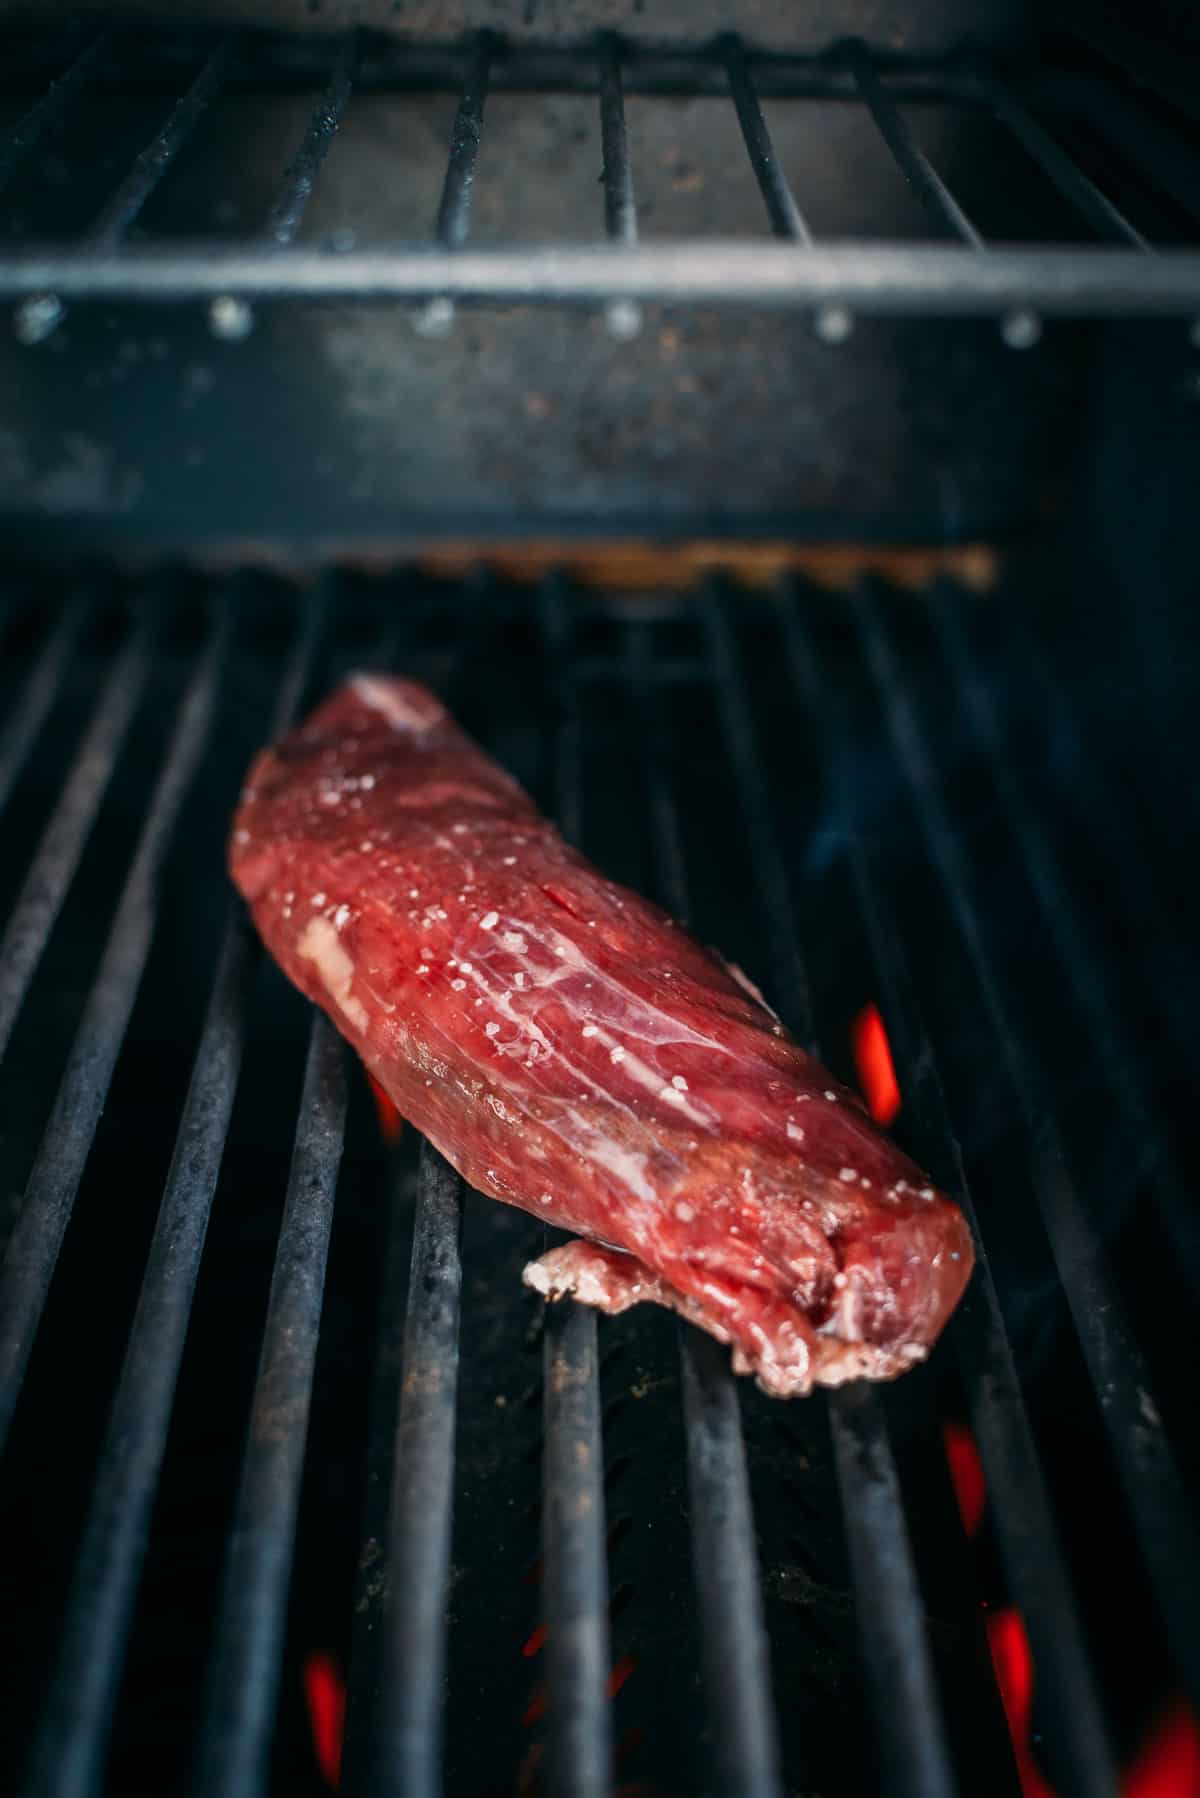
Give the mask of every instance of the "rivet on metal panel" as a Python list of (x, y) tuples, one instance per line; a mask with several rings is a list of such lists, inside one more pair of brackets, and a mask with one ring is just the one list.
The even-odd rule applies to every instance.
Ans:
[(629, 299), (616, 299), (609, 302), (605, 309), (605, 320), (608, 331), (615, 340), (625, 342), (635, 339), (641, 331), (643, 320), (642, 308), (637, 302)]
[(439, 296), (430, 300), (418, 309), (413, 318), (413, 329), (420, 336), (430, 338), (445, 338), (452, 332), (455, 316), (455, 305), (453, 300), (445, 296)]
[(836, 345), (845, 341), (852, 334), (854, 322), (853, 315), (847, 307), (839, 305), (831, 305), (820, 308), (815, 316), (814, 327), (816, 334), (821, 341), (830, 345)]
[(44, 294), (28, 298), (16, 308), (14, 314), (14, 332), (19, 342), (28, 346), (33, 346), (46, 340), (53, 332), (65, 314), (65, 309), (60, 299), (54, 294)]
[(1027, 349), (1037, 344), (1042, 334), (1042, 321), (1035, 312), (1027, 308), (1020, 308), (1005, 315), (1001, 324), (1001, 333), (1004, 343), (1011, 349)]
[(233, 295), (226, 294), (216, 297), (211, 303), (209, 309), (209, 324), (213, 335), (225, 341), (243, 341), (250, 335), (254, 324), (253, 310), (245, 300)]

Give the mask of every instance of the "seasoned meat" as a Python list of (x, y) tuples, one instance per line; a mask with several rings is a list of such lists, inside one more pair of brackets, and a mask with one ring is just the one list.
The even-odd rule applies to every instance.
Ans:
[(733, 1348), (734, 1365), (778, 1396), (861, 1377), (890, 1378), (925, 1356), (962, 1292), (974, 1258), (964, 1217), (872, 1123), (855, 1097), (801, 1050), (748, 982), (644, 899), (606, 879), (566, 844), (512, 779), (464, 735), (432, 694), (410, 681), (359, 674), (328, 699), (305, 725), (255, 761), (236, 816), (229, 863), (265, 943), (290, 978), (332, 1017), (396, 1107), (480, 1190), (589, 1240), (557, 1248), (526, 1269), (526, 1282), (552, 1298), (568, 1292), (613, 1312), (644, 1299), (671, 1306)]

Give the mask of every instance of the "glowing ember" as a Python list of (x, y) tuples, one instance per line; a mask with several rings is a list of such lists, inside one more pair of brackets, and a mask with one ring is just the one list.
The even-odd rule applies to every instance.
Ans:
[(1032, 1751), (1031, 1719), (1034, 1684), (1034, 1665), (1023, 1617), (1014, 1606), (987, 1613), (986, 1619), (989, 1647), (1013, 1748), (1023, 1798), (1056, 1798), (1055, 1790), (1041, 1773)]
[(1176, 1699), (1167, 1708), (1126, 1772), (1122, 1782), (1123, 1798), (1177, 1798), (1200, 1792), (1200, 1726), (1194, 1713), (1183, 1699)]
[(946, 1457), (959, 1511), (968, 1537), (973, 1538), (979, 1529), (986, 1503), (986, 1488), (981, 1464), (974, 1438), (965, 1426), (955, 1423), (945, 1423), (943, 1433)]
[(375, 1101), (380, 1128), (385, 1141), (390, 1145), (394, 1144), (400, 1136), (403, 1128), (403, 1120), (395, 1105), (389, 1096), (371, 1074), (367, 1073), (367, 1079)]
[(338, 1665), (330, 1654), (314, 1650), (304, 1660), (302, 1677), (312, 1732), (314, 1753), (323, 1778), (332, 1789), (337, 1789), (340, 1778), (346, 1699), (345, 1683)]
[(636, 1663), (633, 1657), (627, 1655), (621, 1657), (614, 1666), (610, 1674), (607, 1686), (607, 1694), (610, 1699), (615, 1698), (635, 1670)]
[(851, 1030), (852, 1048), (860, 1085), (873, 1120), (885, 1127), (891, 1126), (901, 1107), (901, 1097), (887, 1033), (878, 1007), (872, 1002), (863, 1007), (854, 1019)]

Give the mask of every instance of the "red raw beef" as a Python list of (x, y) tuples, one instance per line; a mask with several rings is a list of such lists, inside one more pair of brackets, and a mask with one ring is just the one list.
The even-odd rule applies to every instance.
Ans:
[(410, 681), (361, 674), (346, 682), (305, 724), (255, 761), (235, 819), (229, 865), (266, 944), (293, 982), (328, 1012), (395, 1105), (477, 1189), (588, 1239), (555, 1249), (525, 1270), (526, 1283), (553, 1298), (568, 1292), (612, 1312), (646, 1299), (673, 1307), (733, 1348), (734, 1366), (777, 1396), (860, 1378), (890, 1378), (925, 1356), (965, 1287), (974, 1257), (965, 1218), (869, 1120), (858, 1100), (798, 1047), (747, 982), (644, 899), (606, 879), (563, 841), (511, 778), (462, 733), (433, 694)]

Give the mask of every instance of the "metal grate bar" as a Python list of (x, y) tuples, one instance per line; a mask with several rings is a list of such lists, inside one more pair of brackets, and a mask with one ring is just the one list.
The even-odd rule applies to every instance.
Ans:
[(611, 1721), (606, 1688), (610, 1654), (608, 1622), (603, 1457), (595, 1311), (578, 1303), (562, 1302), (547, 1306), (544, 1341), (543, 1586), (546, 1626), (548, 1727), (547, 1790), (580, 1798), (604, 1798), (611, 1789)]
[(604, 192), (606, 233), (613, 243), (633, 245), (638, 239), (637, 215), (624, 107), (621, 58), (617, 42), (609, 36), (600, 48), (600, 103), (602, 154), (602, 177)]
[[(615, 38), (608, 35), (599, 46), (602, 161), (606, 235), (611, 243), (632, 248), (638, 240), (637, 212), (625, 116), (620, 46)], [(635, 301), (611, 301), (605, 311), (609, 332), (620, 341), (630, 340), (641, 330), (642, 314)]]
[(214, 1650), (192, 1788), (198, 1798), (256, 1798), (267, 1791), (269, 1753), (277, 1699), (288, 1592), (333, 1207), (343, 1146), (347, 1098), (346, 1049), (330, 1022), (320, 1013), (313, 1021), (283, 1219), (279, 1235), (247, 1443), (222, 1587)]
[(879, 132), (912, 190), (935, 224), (978, 251), (984, 248), (983, 239), (916, 142), (909, 126), (880, 80), (874, 64), (862, 43), (856, 43), (846, 48), (846, 60), (857, 88)]
[(43, 1311), (60, 1248), (149, 955), (157, 916), (156, 886), (178, 815), (208, 739), (224, 652), (225, 630), (216, 633), (189, 683), (122, 892), (100, 966), (50, 1114), (0, 1276), (0, 1449), (5, 1441), (32, 1344)]
[(1064, 81), (1060, 75), (1053, 83), (1053, 95), (1068, 111), (1082, 119), (1107, 147), (1122, 157), (1151, 188), (1156, 188), (1183, 210), (1194, 223), (1200, 223), (1200, 159), (1187, 139), (1176, 137), (1145, 108), (1127, 94), (1110, 87), (1098, 89), (1088, 80)]
[(0, 741), (0, 813), (6, 806), (38, 734), (60, 690), (79, 638), (85, 615), (85, 606), (78, 601), (67, 604), (57, 627), (50, 636), (29, 675), (20, 696), (11, 708)]
[(379, 1705), (380, 1647), (388, 1584), (379, 1574), (384, 1567), (395, 1462), (395, 1435), (404, 1363), (404, 1336), (407, 1317), (397, 1299), (405, 1290), (411, 1272), (414, 1211), (412, 1195), (400, 1155), (388, 1153), (384, 1202), (387, 1213), (382, 1254), (366, 1455), (365, 1496), (359, 1532), (340, 1790), (353, 1795), (370, 1792), (373, 1728)]
[(1043, 1475), (985, 1247), (935, 1057), (922, 1023), (894, 920), (872, 874), (858, 814), (859, 793), (850, 774), (850, 749), (829, 701), (829, 690), (793, 597), (780, 610), (782, 641), (791, 684), (813, 722), (840, 824), (854, 893), (881, 986), (889, 1032), (901, 1069), (901, 1083), (916, 1155), (959, 1198), (976, 1240), (976, 1276), (950, 1326), (993, 1503), (991, 1514), (1011, 1584), (1028, 1626), (1038, 1674), (1063, 1760), (1057, 1776), (1067, 1798), (1094, 1798), (1116, 1791), (1116, 1773)]
[(446, 1606), (450, 1557), (461, 1280), (462, 1181), (429, 1142), (422, 1143), (394, 1459), (388, 1547), (388, 1592), (382, 1620), (381, 1671), (368, 1755), (370, 1775), (359, 1788), (385, 1798), (436, 1798), (441, 1791), (443, 1685), (446, 1654)]
[(0, 141), (0, 190), (4, 186), (18, 165), (37, 145), (45, 133), (63, 114), (69, 101), (95, 71), (109, 46), (108, 33), (101, 33), (84, 47), (59, 77), (50, 83), (46, 91)]
[[(459, 92), (472, 40), (437, 43), (399, 36), (368, 38), (363, 49), (361, 80), (364, 90), (376, 93)], [(629, 91), (662, 97), (729, 96), (719, 45), (710, 41), (669, 45), (621, 32)], [(520, 42), (508, 37), (494, 63), (489, 85), (498, 92), (597, 94), (600, 88), (593, 39), (566, 46), (549, 41)], [(259, 43), (235, 79), (238, 92), (303, 93), (327, 72), (328, 39), (294, 34)], [(855, 98), (853, 84), (843, 65), (825, 51), (791, 52), (752, 48), (756, 89), (770, 98)], [(917, 58), (882, 50), (877, 57), (890, 85), (907, 98), (942, 99), (978, 104), (970, 76), (944, 57)], [(160, 33), (122, 41), (120, 67), (106, 74), (100, 85), (103, 92), (128, 91), (131, 82), (144, 91), (169, 80), (190, 38)]]
[(749, 73), (744, 48), (739, 38), (731, 34), (723, 43), (723, 56), (730, 88), (749, 158), (763, 197), (774, 236), (810, 246), (812, 239), (773, 147), (764, 115)]
[(0, 949), (0, 1059), (5, 1053), (18, 1015), (97, 816), (149, 672), (153, 633), (148, 620), (140, 625), (116, 663), (104, 687), (56, 807), (40, 841), (10, 917)]
[(1119, 1040), (1115, 996), (1110, 989), (1087, 922), (1073, 901), (1056, 852), (1038, 813), (1022, 788), (1005, 748), (999, 717), (979, 673), (957, 606), (947, 602), (930, 607), (937, 634), (976, 741), (983, 753), (1055, 951), (1086, 1024), (1089, 1050), (1101, 1067), (1138, 1155), (1148, 1155), (1156, 1171), (1155, 1191), (1162, 1220), (1192, 1273), (1200, 1275), (1200, 1253), (1181, 1174), (1168, 1146), (1168, 1133), (1154, 1098), (1145, 1085), (1139, 1058), (1126, 1052)]
[(716, 1721), (713, 1749), (720, 1791), (743, 1798), (775, 1798), (781, 1791), (777, 1737), (770, 1693), (769, 1655), (761, 1602), (761, 1586), (738, 1400), (727, 1352), (706, 1335), (681, 1325), (680, 1334), (694, 1569), (701, 1610), (704, 1665), (708, 1701)]
[[(246, 1007), (258, 946), (239, 901), (223, 931), (213, 987), (101, 1456), (62, 1633), (58, 1660), (34, 1748), (27, 1784), (29, 1798), (83, 1798), (98, 1791), (138, 1581), (141, 1571), (190, 1312), (241, 1065)], [(296, 712), (312, 656), (317, 615), (314, 610), (289, 661), (272, 723), (272, 738), (286, 727)]]
[[(924, 1798), (950, 1794), (955, 1790), (921, 1614), (906, 1525), (877, 1393), (844, 1388), (830, 1394), (829, 1409), (838, 1463), (843, 1513), (854, 1573), (873, 1571), (869, 1583), (857, 1585), (862, 1646), (872, 1706), (893, 1790)], [(725, 734), (750, 842), (754, 880), (774, 952), (783, 949), (783, 960), (773, 964), (786, 978), (793, 1008), (788, 1012), (802, 1045), (818, 1053), (807, 979), (793, 924), (788, 879), (770, 817), (767, 791), (729, 623), (716, 592), (708, 593), (703, 615)], [(903, 1668), (904, 1703), (895, 1703), (897, 1669)]]
[(975, 78), (980, 93), (988, 102), (1001, 122), (1013, 135), (1061, 193), (1092, 226), (1101, 237), (1146, 252), (1153, 248), (1137, 229), (1044, 129), (1005, 85), (983, 71), (978, 71)]
[[(727, 1354), (700, 1332), (681, 1324), (680, 1338), (694, 1567), (700, 1606), (707, 1698), (718, 1724), (713, 1736), (721, 1790), (751, 1798), (773, 1798), (780, 1790), (779, 1755), (771, 1696), (769, 1656), (739, 1404)], [(628, 682), (636, 703), (639, 738), (645, 746), (645, 769), (655, 857), (655, 885), (664, 904), (682, 921), (688, 914), (687, 876), (678, 817), (670, 786), (660, 714), (650, 695), (651, 661), (648, 627), (635, 623), (627, 628), (625, 642)]]
[[(543, 1568), (548, 1708), (547, 1772), (551, 1792), (581, 1798), (605, 1798), (612, 1780), (611, 1711), (606, 1689), (610, 1660), (604, 1490), (596, 1312), (568, 1299), (546, 1307), (544, 1346)], [(570, 652), (570, 625), (565, 584), (555, 576), (543, 585), (539, 608), (544, 649), (557, 710), (552, 731), (555, 814), (567, 841), (580, 842), (582, 831), (581, 727)]]
[(184, 95), (179, 99), (156, 134), (138, 156), (131, 169), (91, 226), (88, 235), (91, 245), (112, 250), (123, 238), (223, 83), (231, 60), (234, 40), (226, 39), (216, 48)]
[(832, 1433), (845, 1515), (847, 1542), (860, 1619), (860, 1644), (870, 1686), (889, 1793), (925, 1798), (955, 1790), (928, 1663), (921, 1601), (904, 1525), (900, 1490), (879, 1396), (871, 1385), (860, 1382), (837, 1390), (831, 1401)]
[(621, 297), (676, 303), (778, 307), (844, 304), (863, 314), (932, 317), (990, 315), (1024, 305), (1054, 316), (1188, 317), (1200, 307), (1200, 251), (1164, 250), (1149, 258), (1128, 249), (1015, 246), (983, 256), (959, 244), (823, 243), (798, 256), (794, 244), (715, 239), (620, 246), (572, 244), (444, 250), (407, 245), (344, 252), (301, 246), (282, 256), (272, 246), (138, 244), (110, 251), (37, 244), (0, 257), (0, 299), (13, 300), (55, 294), (65, 301), (126, 299), (149, 303), (197, 302), (239, 292), (247, 298), (361, 300), (433, 298), (590, 305)]
[(477, 33), (469, 58), (463, 87), (452, 131), (448, 163), (437, 216), (436, 235), (438, 242), (447, 249), (456, 249), (465, 243), (469, 231), (470, 209), (476, 162), (481, 138), (493, 43), (490, 33)]
[(338, 130), (351, 95), (357, 55), (357, 38), (352, 34), (339, 52), (327, 85), (319, 99), (298, 152), (286, 171), (281, 188), (270, 209), (266, 230), (268, 237), (282, 247), (291, 243), (301, 223), (322, 164)]
[(1090, 1373), (1142, 1554), (1178, 1662), (1194, 1697), (1200, 1694), (1200, 1652), (1190, 1595), (1200, 1566), (1200, 1545), (1175, 1462), (1151, 1395), (1147, 1369), (1110, 1281), (1103, 1252), (1073, 1185), (1056, 1115), (1038, 1093), (1046, 1088), (1032, 1047), (1011, 1015), (982, 936), (965, 860), (949, 818), (923, 734), (904, 687), (877, 604), (864, 585), (855, 591), (853, 606), (866, 660), (881, 698), (890, 738), (913, 799), (920, 826), (974, 971), (995, 1038), (1022, 1115), (1030, 1145), (1031, 1177), (1084, 1356)]

